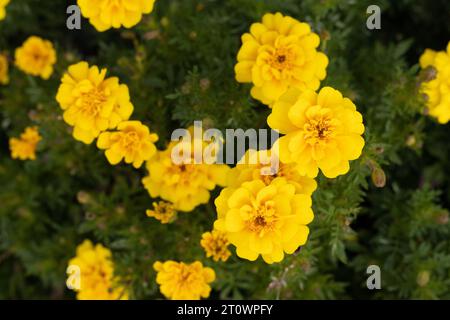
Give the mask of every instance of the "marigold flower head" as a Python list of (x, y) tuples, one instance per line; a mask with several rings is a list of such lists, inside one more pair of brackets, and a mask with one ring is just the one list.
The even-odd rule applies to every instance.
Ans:
[(36, 36), (31, 36), (24, 42), (22, 46), (16, 49), (15, 54), (15, 63), (19, 69), (20, 69), (24, 72), (33, 76), (39, 76), (43, 79), (48, 79), (53, 72), (53, 65), (57, 62), (56, 52), (51, 42), (40, 38)]
[(200, 244), (204, 249), (206, 253), (207, 257), (212, 257), (215, 262), (220, 260), (225, 261), (230, 257), (231, 253), (228, 249), (229, 242), (226, 233), (218, 230), (214, 230), (210, 232), (206, 232), (202, 234), (202, 238)]
[(64, 111), (63, 117), (65, 122), (74, 127), (73, 134), (74, 138), (87, 144), (92, 143), (95, 138), (103, 131), (116, 128), (122, 121), (128, 120), (133, 111), (133, 106), (131, 102), (128, 87), (123, 84), (119, 84), (119, 80), (117, 77), (105, 78), (107, 70), (105, 69), (100, 70), (97, 66), (89, 67), (88, 62), (80, 62), (70, 66), (62, 78), (56, 99)]
[(153, 217), (158, 220), (163, 224), (166, 224), (172, 222), (175, 218), (177, 213), (173, 206), (174, 205), (169, 202), (161, 201), (157, 202), (153, 202), (153, 210), (147, 210), (146, 212), (147, 216), (152, 217)]
[(218, 217), (214, 225), (215, 228), (226, 233), (230, 243), (236, 246), (236, 252), (239, 257), (253, 261), (261, 255), (267, 263), (281, 262), (285, 253), (292, 254), (302, 245), (306, 243), (309, 232), (307, 225), (313, 220), (312, 202), (310, 196), (303, 194), (296, 194), (295, 186), (286, 182), (285, 178), (275, 178), (268, 186), (261, 180), (256, 180), (245, 182), (238, 188), (226, 188), (222, 190), (219, 196), (215, 201)]
[(269, 185), (273, 179), (282, 177), (285, 178), (287, 182), (295, 186), (296, 190), (296, 193), (310, 195), (317, 189), (317, 182), (312, 178), (302, 175), (298, 164), (294, 163), (284, 164), (286, 163), (279, 162), (278, 155), (271, 150), (263, 150), (257, 151), (253, 149), (249, 149), (235, 167), (230, 170), (227, 177), (227, 186), (232, 187), (240, 187), (244, 181), (245, 182), (260, 179), (267, 185)]
[(11, 1), (9, 0), (0, 0), (0, 21), (4, 19), (6, 15), (6, 11), (5, 8), (8, 4)]
[(150, 13), (153, 9), (155, 0), (95, 0), (97, 1), (89, 0), (76, 0), (84, 17), (88, 18), (90, 22), (98, 31), (102, 32), (111, 28), (119, 28), (122, 26), (130, 28), (136, 25), (142, 19), (142, 15)]
[[(187, 212), (191, 211), (198, 205), (208, 203), (210, 196), (210, 190), (213, 190), (217, 185), (224, 186), (226, 182), (226, 178), (229, 167), (223, 164), (217, 164), (195, 163), (195, 153), (194, 148), (189, 148), (190, 152), (185, 154), (186, 158), (180, 163), (174, 163), (172, 156), (172, 151), (178, 149), (181, 143), (181, 150), (186, 145), (181, 142), (172, 141), (166, 150), (162, 151), (158, 151), (154, 158), (147, 161), (147, 167), (149, 175), (142, 180), (144, 186), (148, 191), (152, 198), (160, 197), (165, 200), (173, 203), (176, 210)], [(194, 141), (185, 143), (193, 146)]]
[(318, 93), (311, 91), (300, 92), (295, 89), (291, 89), (274, 104), (272, 111), (268, 118), (268, 123), (271, 128), (276, 129), (285, 135), (278, 140), (280, 160), (285, 163), (297, 163), (300, 173), (312, 177), (317, 176), (319, 167), (326, 177), (331, 178), (347, 173), (349, 169), (349, 160), (355, 160), (360, 156), (365, 143), (362, 137), (364, 130), (362, 115), (356, 111), (356, 107), (350, 99), (344, 98), (340, 92), (330, 87), (325, 87)]
[(303, 90), (307, 89), (318, 90), (321, 81), (326, 77), (326, 68), (328, 64), (328, 59), (326, 55), (317, 51), (320, 41), (319, 36), (311, 31), (310, 27), (307, 23), (301, 22), (289, 16), (284, 16), (280, 13), (264, 15), (261, 23), (253, 23), (250, 29), (250, 33), (245, 33), (242, 37), (242, 45), (237, 56), (238, 62), (235, 67), (236, 81), (244, 83), (252, 83), (251, 96), (269, 106), (291, 87)]
[(24, 132), (20, 136), (20, 138), (10, 138), (9, 143), (11, 152), (11, 156), (13, 159), (28, 160), (26, 159), (35, 160), (37, 155), (35, 154), (38, 142), (43, 138), (39, 134), (37, 127), (27, 127)]
[(124, 159), (126, 163), (131, 163), (136, 168), (140, 168), (144, 161), (148, 160), (153, 157), (157, 150), (154, 144), (158, 139), (158, 135), (150, 132), (149, 128), (141, 123), (140, 121), (125, 121), (118, 124), (117, 131), (111, 132), (102, 132), (99, 136), (97, 142), (97, 147), (101, 149), (106, 149), (105, 154), (110, 164), (115, 165), (119, 163)]
[(207, 267), (203, 267), (202, 263), (198, 261), (188, 264), (181, 262), (169, 261), (163, 262), (156, 261), (153, 266), (157, 274), (156, 281), (160, 286), (160, 291), (166, 298), (174, 300), (197, 300), (209, 297), (211, 289), (209, 284), (215, 280), (215, 273), (213, 269)]
[(79, 277), (79, 288), (74, 288), (77, 293), (77, 299), (82, 300), (105, 300), (128, 299), (128, 295), (125, 288), (116, 285), (118, 279), (114, 277), (114, 267), (111, 251), (100, 244), (93, 245), (90, 240), (84, 240), (84, 242), (77, 247), (76, 256), (69, 261), (69, 266), (73, 266), (78, 267), (80, 272)]
[(0, 54), (0, 84), (4, 84), (5, 85), (9, 83), (9, 76), (8, 71), (9, 67), (8, 60), (7, 56), (4, 54)]
[(426, 97), (426, 104), (430, 115), (436, 118), (438, 122), (444, 124), (450, 122), (450, 41), (447, 46), (447, 50), (438, 52), (428, 49), (427, 48), (420, 58), (420, 65), (422, 69), (431, 69), (432, 76), (426, 81), (422, 82), (420, 90)]

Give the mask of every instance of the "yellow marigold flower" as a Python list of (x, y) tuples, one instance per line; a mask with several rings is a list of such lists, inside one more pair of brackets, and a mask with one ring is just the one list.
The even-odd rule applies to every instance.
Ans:
[(287, 183), (285, 178), (275, 178), (268, 186), (261, 180), (256, 180), (245, 182), (238, 188), (224, 188), (215, 202), (218, 218), (213, 227), (226, 233), (230, 243), (236, 246), (236, 252), (239, 257), (253, 261), (257, 259), (260, 254), (267, 263), (281, 262), (285, 253), (292, 254), (302, 245), (306, 243), (309, 232), (307, 225), (313, 220), (312, 202), (310, 196), (303, 194), (297, 194), (294, 185)]
[(4, 19), (6, 15), (6, 11), (5, 8), (8, 4), (10, 0), (0, 0), (0, 21)]
[(111, 28), (119, 28), (122, 26), (130, 28), (136, 25), (142, 19), (142, 15), (150, 13), (153, 9), (155, 0), (103, 0), (99, 1), (85, 0), (76, 0), (83, 16), (89, 19), (90, 23), (99, 31), (102, 32)]
[(102, 68), (101, 72), (97, 66), (89, 67), (88, 62), (80, 62), (70, 66), (62, 78), (56, 99), (64, 111), (63, 117), (66, 123), (74, 127), (73, 134), (74, 138), (87, 144), (89, 144), (103, 131), (116, 128), (122, 121), (128, 120), (133, 111), (133, 106), (131, 102), (128, 87), (123, 84), (119, 84), (119, 80), (117, 77), (105, 78), (107, 70)]
[(231, 253), (228, 249), (229, 242), (226, 233), (218, 230), (214, 230), (211, 232), (206, 232), (202, 234), (202, 238), (200, 244), (204, 249), (206, 253), (207, 257), (212, 257), (215, 262), (220, 260), (225, 261), (230, 257)]
[[(90, 240), (84, 240), (84, 242), (77, 247), (76, 256), (69, 261), (69, 265), (78, 269), (80, 274), (69, 275), (68, 284), (71, 288), (77, 292), (77, 299), (82, 300), (105, 300), (128, 299), (128, 294), (124, 288), (116, 285), (118, 279), (114, 277), (114, 267), (111, 251), (100, 244), (93, 245)], [(77, 288), (77, 281), (79, 281), (78, 286)], [(79, 275), (79, 279), (75, 278)]]
[(427, 107), (430, 115), (436, 118), (438, 122), (444, 124), (450, 122), (450, 41), (447, 46), (447, 51), (441, 51), (437, 52), (429, 49), (426, 50), (420, 58), (420, 65), (422, 69), (429, 68), (428, 72), (431, 73), (426, 80), (421, 85), (420, 91), (425, 94)]
[(175, 209), (174, 208), (173, 204), (164, 201), (161, 201), (157, 202), (153, 202), (153, 210), (147, 210), (146, 212), (147, 216), (152, 217), (153, 217), (158, 220), (163, 224), (166, 224), (172, 222), (175, 218), (177, 213)]
[(7, 56), (3, 54), (0, 54), (0, 84), (8, 84), (9, 82), (9, 78), (8, 71), (9, 67), (8, 60)]
[(33, 76), (39, 76), (43, 79), (48, 79), (53, 72), (53, 65), (57, 62), (56, 53), (51, 42), (40, 38), (36, 36), (31, 36), (24, 42), (22, 46), (16, 49), (15, 54), (15, 63), (19, 69), (20, 69), (24, 72)]
[(312, 178), (302, 175), (298, 164), (294, 163), (285, 164), (278, 161), (278, 156), (270, 150), (263, 150), (257, 151), (250, 148), (235, 167), (230, 170), (227, 179), (227, 186), (236, 188), (241, 186), (243, 182), (261, 179), (267, 186), (276, 178), (282, 177), (286, 179), (287, 182), (295, 186), (296, 190), (296, 193), (310, 195), (317, 189), (317, 182)]
[(236, 81), (243, 83), (253, 83), (251, 95), (265, 104), (270, 105), (291, 87), (303, 90), (307, 89), (318, 90), (321, 81), (326, 77), (326, 68), (328, 64), (328, 59), (326, 55), (317, 51), (320, 41), (319, 36), (311, 31), (310, 26), (291, 17), (278, 13), (264, 15), (261, 23), (253, 23), (250, 29), (250, 33), (245, 33), (242, 37), (242, 46), (239, 51), (237, 57), (238, 62), (235, 67)]
[(158, 151), (154, 158), (147, 162), (147, 168), (150, 174), (142, 180), (144, 186), (148, 191), (152, 198), (160, 197), (165, 200), (173, 203), (176, 210), (187, 212), (191, 211), (198, 205), (208, 203), (210, 196), (210, 190), (213, 190), (217, 185), (224, 186), (226, 182), (226, 177), (229, 169), (228, 165), (218, 164), (194, 163), (194, 149), (190, 155), (190, 159), (193, 163), (187, 163), (175, 164), (172, 159), (172, 150), (179, 144), (176, 142), (171, 142), (166, 150), (162, 151)]
[(43, 138), (39, 134), (37, 127), (27, 127), (24, 132), (20, 136), (20, 138), (11, 138), (9, 141), (12, 159), (28, 160), (26, 159), (35, 160), (37, 155), (35, 154), (38, 142)]
[(117, 131), (111, 132), (102, 132), (99, 136), (97, 142), (97, 147), (101, 149), (106, 149), (105, 154), (110, 164), (115, 165), (121, 162), (124, 157), (125, 163), (131, 163), (136, 168), (140, 168), (144, 161), (148, 160), (153, 157), (157, 150), (154, 144), (158, 139), (158, 135), (150, 132), (149, 128), (141, 123), (140, 121), (125, 121), (118, 124)]
[(160, 291), (166, 298), (174, 300), (197, 300), (209, 297), (211, 289), (209, 284), (215, 280), (215, 273), (213, 269), (207, 267), (203, 267), (202, 263), (198, 261), (188, 264), (181, 262), (176, 262), (170, 260), (162, 263), (158, 261), (154, 263), (153, 267), (157, 273), (156, 281), (160, 286)]
[(279, 146), (280, 160), (285, 163), (297, 163), (300, 173), (312, 177), (317, 176), (319, 167), (326, 177), (331, 178), (347, 173), (349, 169), (349, 160), (355, 160), (360, 156), (365, 143), (362, 137), (364, 130), (362, 115), (356, 111), (356, 107), (350, 99), (344, 98), (340, 92), (330, 87), (325, 87), (318, 93), (311, 91), (300, 92), (294, 88), (290, 90), (274, 104), (272, 111), (268, 118), (268, 123), (271, 128), (278, 130), (285, 135), (279, 139)]

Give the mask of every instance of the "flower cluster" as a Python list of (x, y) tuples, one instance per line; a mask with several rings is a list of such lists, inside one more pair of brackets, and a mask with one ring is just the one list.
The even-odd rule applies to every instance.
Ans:
[[(64, 111), (63, 118), (66, 123), (74, 127), (73, 132), (74, 138), (87, 144), (92, 143), (98, 136), (97, 147), (101, 149), (106, 149), (105, 154), (110, 164), (116, 165), (124, 159), (126, 163), (130, 163), (137, 169), (155, 154), (156, 150), (154, 143), (158, 140), (158, 136), (150, 132), (149, 128), (138, 121), (127, 121), (130, 117), (134, 108), (131, 102), (128, 87), (120, 83), (117, 77), (106, 78), (106, 69), (99, 70), (97, 66), (90, 66), (85, 61), (69, 66), (67, 73), (62, 78), (56, 99)], [(116, 128), (116, 131), (110, 132), (105, 130)]]
[(203, 267), (202, 263), (198, 261), (188, 264), (181, 262), (170, 261), (160, 262), (158, 261), (154, 263), (154, 268), (157, 273), (156, 281), (160, 286), (161, 293), (167, 298), (174, 300), (197, 300), (209, 297), (211, 289), (209, 284), (215, 280), (215, 273), (213, 269), (207, 267)]
[(39, 76), (43, 79), (47, 79), (53, 74), (53, 66), (56, 62), (56, 52), (51, 42), (40, 38), (36, 36), (31, 36), (24, 42), (22, 46), (16, 49), (15, 54), (15, 63), (19, 69), (20, 69), (24, 72), (33, 76)]
[(254, 260), (261, 254), (264, 260), (269, 263), (281, 261), (286, 253), (291, 254), (306, 241), (309, 231), (307, 224), (313, 220), (313, 214), (311, 207), (311, 195), (317, 187), (315, 180), (301, 174), (297, 164), (291, 164), (278, 163), (277, 153), (272, 150), (262, 150), (258, 151), (250, 149), (242, 158), (235, 167), (229, 171), (227, 178), (227, 186), (215, 201), (218, 217), (215, 223), (215, 228), (224, 232), (231, 243), (236, 246), (238, 256), (245, 259)]
[(7, 56), (4, 54), (0, 54), (0, 84), (1, 84), (5, 85), (9, 83), (9, 77), (8, 72), (9, 67), (8, 60)]
[(207, 257), (212, 257), (215, 262), (220, 260), (225, 261), (230, 257), (231, 253), (228, 249), (229, 242), (226, 233), (218, 230), (214, 230), (212, 231), (203, 233), (202, 238), (200, 244), (204, 249), (206, 253)]
[(173, 204), (169, 202), (161, 201), (157, 202), (153, 202), (153, 210), (147, 210), (146, 213), (147, 216), (152, 217), (160, 221), (162, 224), (166, 224), (172, 222), (176, 217), (177, 212), (174, 208)]
[(317, 34), (311, 32), (310, 26), (280, 13), (263, 15), (262, 23), (252, 24), (250, 31), (242, 36), (242, 46), (239, 51), (235, 68), (236, 81), (253, 83), (251, 95), (273, 109), (267, 120), (270, 127), (284, 134), (269, 152), (250, 150), (229, 174), (226, 187), (215, 201), (218, 217), (214, 225), (216, 229), (225, 232), (231, 244), (236, 246), (239, 257), (254, 261), (261, 255), (267, 263), (280, 262), (286, 253), (291, 254), (306, 242), (309, 232), (308, 224), (313, 220), (311, 193), (318, 187), (314, 179), (320, 169), (327, 178), (334, 178), (349, 171), (349, 161), (359, 158), (365, 143), (363, 138), (364, 128), (362, 117), (351, 100), (344, 98), (340, 92), (330, 87), (324, 87), (318, 92), (320, 81), (326, 77), (327, 55), (317, 51), (320, 41)]
[(302, 90), (309, 89), (315, 90), (319, 88), (320, 80), (325, 79), (328, 60), (326, 55), (317, 51), (320, 41), (319, 35), (312, 32), (308, 24), (288, 16), (284, 16), (280, 13), (272, 14), (263, 15), (262, 23), (254, 23), (250, 29), (250, 33), (245, 33), (242, 37), (242, 46), (239, 51), (237, 57), (238, 62), (235, 67), (236, 81), (253, 84), (251, 95), (265, 104), (270, 105), (275, 101), (291, 87)]
[(10, 138), (9, 143), (11, 154), (12, 159), (28, 160), (26, 159), (35, 160), (37, 155), (35, 154), (37, 146), (39, 142), (42, 138), (39, 134), (37, 127), (27, 127), (24, 132), (20, 136), (20, 138)]
[(69, 261), (69, 265), (79, 269), (79, 275), (75, 272), (68, 280), (68, 285), (77, 292), (77, 299), (82, 300), (107, 300), (128, 299), (128, 294), (125, 288), (117, 285), (118, 280), (114, 276), (114, 265), (111, 259), (111, 251), (100, 244), (93, 245), (90, 240), (86, 240), (76, 248), (76, 256)]
[(438, 52), (428, 49), (427, 48), (420, 58), (420, 66), (427, 74), (426, 81), (422, 82), (421, 87), (421, 91), (426, 97), (426, 103), (429, 114), (437, 119), (439, 123), (444, 124), (450, 122), (450, 41), (447, 46), (447, 50)]
[(84, 0), (76, 0), (83, 16), (89, 19), (90, 22), (98, 31), (102, 32), (112, 28), (119, 28), (122, 26), (130, 28), (136, 25), (142, 19), (142, 15), (150, 13), (153, 9), (155, 0), (104, 0), (100, 1)]
[(147, 162), (147, 167), (149, 175), (143, 178), (142, 182), (144, 186), (148, 191), (151, 197), (159, 197), (174, 204), (176, 210), (188, 212), (193, 210), (197, 206), (208, 202), (210, 197), (210, 190), (214, 189), (216, 185), (225, 186), (226, 176), (229, 166), (218, 164), (194, 163), (194, 151), (190, 152), (189, 157), (185, 159), (186, 163), (177, 164), (173, 162), (172, 156), (172, 152), (179, 143), (172, 141), (169, 145), (166, 150), (158, 151), (154, 157)]
[(270, 127), (277, 130), (286, 135), (279, 139), (279, 146), (280, 160), (285, 163), (297, 163), (301, 173), (310, 177), (317, 176), (319, 167), (326, 177), (331, 178), (347, 173), (349, 169), (349, 161), (359, 158), (365, 143), (362, 137), (364, 126), (362, 122), (362, 115), (356, 111), (356, 107), (350, 99), (344, 98), (340, 92), (330, 87), (325, 87), (318, 93), (311, 91), (305, 91), (301, 92), (292, 88), (275, 103), (267, 121)]
[(10, 0), (0, 0), (0, 21), (4, 19), (6, 15), (6, 11), (5, 8), (8, 4)]

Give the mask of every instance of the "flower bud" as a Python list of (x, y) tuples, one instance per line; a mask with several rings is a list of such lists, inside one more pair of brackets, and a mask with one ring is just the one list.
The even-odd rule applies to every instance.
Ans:
[(84, 191), (79, 191), (77, 194), (77, 199), (80, 204), (87, 204), (91, 199), (90, 195)]
[(386, 182), (386, 176), (384, 171), (379, 166), (375, 166), (372, 171), (372, 173), (371, 177), (373, 182), (375, 186), (379, 188), (383, 188), (385, 186)]
[(417, 283), (420, 287), (424, 287), (429, 283), (430, 277), (430, 272), (425, 270), (424, 271), (420, 271), (417, 276)]

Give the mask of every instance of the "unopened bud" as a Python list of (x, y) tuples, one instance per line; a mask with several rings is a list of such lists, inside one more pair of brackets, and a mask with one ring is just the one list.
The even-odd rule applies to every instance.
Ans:
[(430, 277), (430, 272), (425, 270), (426, 271), (420, 271), (417, 276), (417, 283), (420, 287), (424, 287), (429, 283)]
[(435, 221), (439, 224), (444, 225), (448, 224), (449, 220), (449, 213), (447, 211), (443, 211), (443, 212), (438, 213), (435, 218)]
[(84, 191), (79, 191), (77, 194), (77, 199), (80, 204), (87, 204), (91, 199), (90, 195)]
[(210, 80), (206, 78), (204, 78), (200, 80), (200, 88), (204, 91), (208, 90), (210, 86)]
[(413, 147), (416, 143), (417, 141), (415, 136), (414, 135), (410, 135), (410, 137), (409, 135), (406, 141), (406, 145), (409, 147)]
[(385, 186), (386, 182), (386, 176), (384, 171), (379, 166), (375, 166), (372, 171), (371, 177), (373, 182), (375, 186), (379, 188), (383, 188)]

